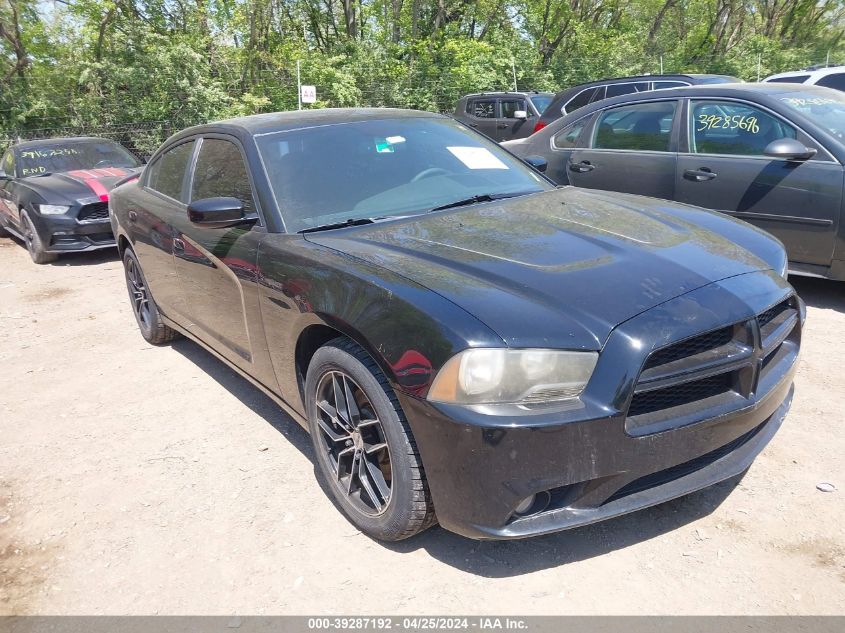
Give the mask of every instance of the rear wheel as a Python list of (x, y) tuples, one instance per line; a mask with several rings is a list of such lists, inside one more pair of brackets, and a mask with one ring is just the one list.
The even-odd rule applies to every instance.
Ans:
[(162, 345), (179, 338), (180, 334), (165, 324), (162, 319), (154, 300), (148, 289), (146, 281), (137, 258), (132, 250), (127, 249), (124, 254), (123, 261), (128, 292), (135, 318), (144, 339), (154, 345)]
[(399, 404), (385, 376), (367, 353), (349, 339), (339, 338), (330, 342), (316, 352), (309, 366), (306, 379), (307, 410), (311, 435), (315, 450), (318, 473), (339, 508), (362, 532), (380, 540), (397, 541), (410, 537), (433, 525), (436, 521), (425, 475), (412, 433)]
[(32, 222), (27, 214), (24, 211), (21, 215), (21, 221), (23, 232), (24, 241), (27, 249), (33, 262), (37, 264), (46, 264), (54, 261), (59, 257), (55, 254), (45, 252), (45, 247)]

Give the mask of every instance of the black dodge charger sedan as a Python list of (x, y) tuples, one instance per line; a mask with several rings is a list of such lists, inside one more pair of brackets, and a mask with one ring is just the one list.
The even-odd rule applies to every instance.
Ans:
[(259, 115), (186, 129), (164, 142), (139, 180), (117, 187), (111, 198), (112, 219), (137, 323), (146, 340), (157, 345), (187, 334), (257, 385), (312, 434), (317, 471), (338, 506), (361, 531), (383, 540), (405, 539), (435, 523), (473, 538), (512, 538), (551, 532), (613, 517), (697, 490), (743, 472), (777, 431), (790, 405), (805, 308), (785, 279), (786, 259), (781, 245), (766, 233), (719, 214), (634, 196), (556, 187), (482, 135), (444, 116), (403, 110), (355, 109)]
[(138, 160), (119, 144), (107, 139), (88, 137), (73, 137), (21, 142), (9, 148), (0, 159), (0, 234), (11, 233), (23, 240), (34, 262), (42, 264), (54, 261), (59, 254), (74, 251), (89, 251), (116, 246), (108, 217), (108, 192), (116, 183), (137, 171), (140, 166)]
[(652, 196), (721, 211), (751, 223), (777, 236), (787, 248), (791, 272), (845, 281), (845, 94), (828, 88), (780, 83), (695, 86), (619, 97), (588, 106), (561, 119), (522, 142), (507, 147), (520, 156), (542, 156), (548, 163), (547, 173), (556, 183)]

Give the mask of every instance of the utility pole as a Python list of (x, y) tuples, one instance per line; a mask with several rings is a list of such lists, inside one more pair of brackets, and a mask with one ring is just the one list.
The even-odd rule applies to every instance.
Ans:
[(663, 55), (660, 55), (660, 74), (663, 75), (664, 73)]
[(301, 110), (302, 108), (302, 100), (301, 102), (302, 94), (301, 90), (300, 67), (300, 62), (298, 59), (296, 63), (297, 75), (297, 89), (298, 105), (298, 109)]
[(758, 53), (757, 75), (757, 82), (760, 82), (761, 78), (761, 60), (762, 56), (761, 53)]
[(515, 60), (513, 56), (512, 58), (512, 66), (513, 80), (514, 92), (518, 92), (517, 83), (517, 79), (515, 67)]

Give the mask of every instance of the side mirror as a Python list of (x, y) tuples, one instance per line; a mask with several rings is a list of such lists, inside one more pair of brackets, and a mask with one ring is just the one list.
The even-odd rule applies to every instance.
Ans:
[(514, 119), (524, 120), (528, 118), (528, 115), (527, 111), (521, 110), (516, 110), (518, 111), (514, 111), (513, 116)]
[(774, 141), (767, 145), (763, 152), (766, 156), (788, 160), (797, 161), (807, 160), (816, 155), (817, 149), (807, 147), (795, 139), (787, 138), (783, 138)]
[(210, 228), (225, 228), (235, 226), (250, 221), (245, 217), (243, 203), (238, 199), (231, 197), (216, 197), (197, 200), (190, 203), (187, 209), (189, 220), (195, 224)]
[(548, 162), (544, 157), (536, 155), (532, 155), (524, 158), (523, 161), (538, 171), (544, 173), (548, 166)]

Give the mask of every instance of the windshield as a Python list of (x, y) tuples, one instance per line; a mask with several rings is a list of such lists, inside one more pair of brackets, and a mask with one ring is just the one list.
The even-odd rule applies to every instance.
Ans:
[(473, 197), (539, 192), (553, 187), (527, 166), (501, 149), (493, 142), (449, 118), (413, 117), (331, 124), (258, 135), (256, 141), (288, 233), (320, 226), (363, 218), (381, 218), (418, 214), (437, 207)]
[(801, 113), (820, 127), (841, 139), (845, 139), (845, 94), (831, 89), (820, 88), (815, 90), (804, 90), (779, 94), (780, 101), (791, 108)]
[(541, 116), (551, 103), (553, 99), (554, 95), (550, 94), (540, 94), (538, 95), (532, 95), (530, 99)]
[(130, 168), (139, 166), (139, 162), (126, 150), (114, 141), (69, 141), (52, 144), (41, 144), (20, 150), (18, 154), (18, 167), (21, 178), (46, 173), (63, 172), (82, 169), (117, 167)]

